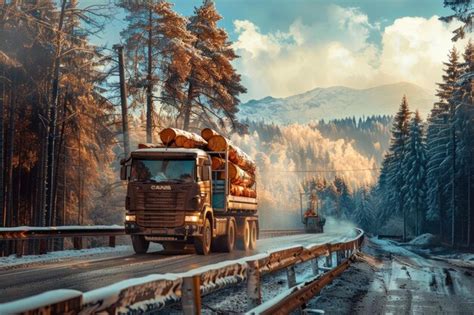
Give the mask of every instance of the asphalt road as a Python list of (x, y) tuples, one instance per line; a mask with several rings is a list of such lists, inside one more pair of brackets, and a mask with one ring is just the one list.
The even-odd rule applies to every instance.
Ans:
[(323, 289), (320, 295), (308, 304), (309, 308), (321, 309), (330, 314), (474, 314), (474, 264), (470, 261), (464, 261), (460, 259), (448, 259), (430, 254), (415, 248), (403, 246), (391, 245), (386, 240), (377, 244), (371, 241), (366, 241), (358, 258), (333, 284)]
[(328, 232), (321, 234), (304, 234), (258, 240), (258, 249), (253, 251), (235, 251), (231, 253), (214, 253), (208, 256), (199, 256), (192, 253), (178, 255), (170, 253), (165, 254), (159, 250), (160, 246), (151, 247), (150, 253), (143, 255), (135, 255), (132, 251), (93, 256), (83, 258), (79, 257), (58, 262), (40, 263), (18, 268), (0, 268), (0, 303), (8, 302), (41, 293), (49, 290), (60, 289), (75, 289), (83, 292), (109, 285), (122, 280), (154, 274), (173, 273), (184, 272), (199, 267), (228, 260), (237, 259), (274, 249), (296, 245), (302, 245), (319, 244), (344, 241), (355, 236), (355, 232), (349, 229), (344, 231)]

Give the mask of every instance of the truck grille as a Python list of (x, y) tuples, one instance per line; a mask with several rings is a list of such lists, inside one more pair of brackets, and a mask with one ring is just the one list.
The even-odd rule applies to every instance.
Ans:
[(184, 211), (168, 211), (164, 210), (162, 211), (141, 211), (137, 212), (137, 224), (142, 227), (153, 228), (176, 227), (184, 225)]
[(185, 192), (170, 192), (162, 191), (160, 192), (152, 191), (145, 192), (136, 194), (135, 205), (136, 205), (137, 223), (140, 226), (150, 228), (175, 227), (184, 225)]

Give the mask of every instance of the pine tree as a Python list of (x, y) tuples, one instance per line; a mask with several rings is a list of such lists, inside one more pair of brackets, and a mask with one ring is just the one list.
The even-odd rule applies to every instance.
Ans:
[(392, 128), (392, 136), (388, 155), (389, 159), (389, 163), (386, 164), (387, 182), (385, 192), (388, 203), (397, 208), (390, 208), (396, 213), (403, 216), (404, 220), (404, 239), (406, 239), (407, 234), (406, 227), (407, 215), (405, 207), (404, 209), (405, 197), (402, 187), (405, 185), (404, 180), (406, 172), (403, 168), (409, 135), (409, 127), (410, 113), (406, 96), (403, 96), (399, 110), (395, 116)]
[(405, 173), (403, 193), (405, 197), (405, 203), (404, 208), (410, 217), (415, 217), (415, 223), (414, 225), (415, 235), (420, 235), (426, 213), (426, 146), (424, 140), (422, 121), (417, 110), (410, 123), (410, 132), (407, 145), (407, 149), (404, 161), (403, 169)]
[(356, 194), (355, 208), (351, 216), (352, 221), (353, 221), (361, 228), (366, 231), (374, 231), (374, 227), (375, 215), (370, 205), (369, 197), (370, 193), (368, 187), (364, 186), (360, 188)]
[(158, 61), (160, 50), (160, 34), (156, 31), (158, 27), (159, 16), (155, 9), (156, 5), (155, 0), (135, 1), (130, 1), (124, 0), (119, 3), (128, 13), (126, 19), (128, 23), (127, 27), (120, 35), (125, 38), (126, 46), (127, 60), (130, 64), (132, 72), (129, 84), (129, 90), (130, 94), (133, 98), (132, 106), (146, 102), (146, 142), (153, 142), (153, 127), (154, 105), (155, 95), (159, 86), (160, 72), (160, 66)]
[(465, 37), (466, 33), (472, 32), (474, 26), (473, 22), (474, 16), (474, 9), (472, 4), (472, 0), (444, 0), (444, 7), (450, 7), (455, 13), (449, 16), (441, 17), (440, 19), (447, 22), (451, 22), (455, 19), (462, 22), (461, 26), (460, 26), (452, 32), (456, 35), (451, 40), (456, 41)]
[(351, 195), (350, 189), (343, 177), (336, 176), (333, 183), (335, 190), (336, 212), (336, 216), (340, 219), (343, 215), (347, 218), (350, 217), (351, 213), (354, 209), (354, 207)]
[(457, 171), (455, 175), (458, 198), (456, 199), (458, 204), (457, 210), (459, 212), (455, 219), (458, 226), (456, 229), (458, 237), (460, 237), (459, 242), (466, 242), (470, 244), (473, 238), (472, 231), (472, 224), (474, 207), (472, 194), (474, 176), (473, 172), (474, 166), (474, 99), (473, 92), (474, 70), (474, 46), (471, 40), (466, 47), (463, 55), (464, 61), (461, 65), (462, 73), (456, 84), (457, 88), (449, 100), (455, 108), (453, 128), (455, 128), (457, 141), (456, 146), (455, 162), (457, 167)]
[(203, 5), (195, 10), (194, 14), (190, 19), (188, 28), (197, 39), (194, 43), (194, 47), (199, 50), (201, 58), (200, 62), (194, 64), (188, 81), (187, 98), (182, 111), (183, 117), (183, 129), (189, 129), (193, 112), (200, 110), (206, 116), (212, 116), (223, 128), (228, 122), (235, 129), (239, 128), (235, 115), (238, 111), (237, 106), (240, 102), (238, 96), (247, 91), (240, 83), (241, 79), (235, 70), (231, 63), (237, 56), (228, 40), (228, 36), (224, 29), (218, 27), (217, 22), (222, 18), (218, 13), (213, 2), (209, 0), (204, 0)]
[(453, 123), (454, 115), (454, 105), (449, 101), (455, 89), (455, 85), (461, 73), (458, 52), (454, 47), (450, 52), (448, 62), (444, 63), (445, 67), (445, 73), (442, 77), (444, 82), (438, 84), (439, 88), (437, 94), (439, 101), (435, 103), (428, 120), (427, 145), (428, 149), (427, 154), (428, 159), (427, 170), (428, 202), (429, 207), (428, 218), (432, 220), (439, 220), (439, 231), (440, 235), (445, 236), (447, 215), (452, 214), (454, 206), (453, 189), (453, 161), (454, 153), (453, 148), (456, 142)]
[(172, 5), (162, 0), (156, 7), (155, 11), (160, 17), (158, 20), (156, 32), (162, 35), (160, 46), (160, 50), (162, 58), (163, 77), (162, 102), (165, 104), (170, 105), (175, 109), (179, 111), (186, 100), (186, 84), (191, 74), (191, 70), (200, 62), (201, 58), (199, 52), (193, 45), (197, 38), (187, 30), (188, 20), (175, 12), (171, 9)]

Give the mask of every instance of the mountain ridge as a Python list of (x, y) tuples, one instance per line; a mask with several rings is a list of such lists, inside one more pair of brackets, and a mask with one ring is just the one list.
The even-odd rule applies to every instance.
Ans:
[(271, 122), (279, 124), (306, 123), (323, 119), (336, 119), (354, 116), (358, 117), (374, 115), (394, 115), (397, 111), (403, 95), (407, 96), (411, 111), (418, 109), (425, 117), (429, 112), (436, 98), (430, 92), (414, 84), (406, 82), (391, 83), (363, 89), (358, 89), (344, 86), (320, 87), (298, 94), (282, 98), (267, 96), (257, 100), (253, 99), (241, 105), (238, 117), (242, 119)]

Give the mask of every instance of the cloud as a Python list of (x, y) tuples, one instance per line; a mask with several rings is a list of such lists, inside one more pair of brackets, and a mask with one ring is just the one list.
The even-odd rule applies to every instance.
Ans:
[[(239, 35), (233, 46), (241, 57), (236, 63), (249, 92), (243, 99), (259, 98), (269, 95), (277, 97), (284, 97), (307, 91), (317, 87), (341, 85), (357, 88), (364, 88), (382, 84), (406, 81), (414, 83), (428, 89), (434, 90), (436, 81), (441, 78), (442, 64), (454, 43), (450, 41), (455, 24), (443, 24), (436, 15), (428, 19), (420, 17), (405, 17), (397, 19), (382, 30), (380, 24), (370, 22), (367, 15), (356, 8), (348, 8), (332, 5), (327, 8), (326, 19), (309, 25), (297, 19), (285, 30), (263, 33), (257, 25), (247, 20), (234, 20), (235, 32)], [(457, 44), (460, 49), (465, 46), (465, 41)], [(378, 43), (372, 40), (377, 37), (381, 38)]]

